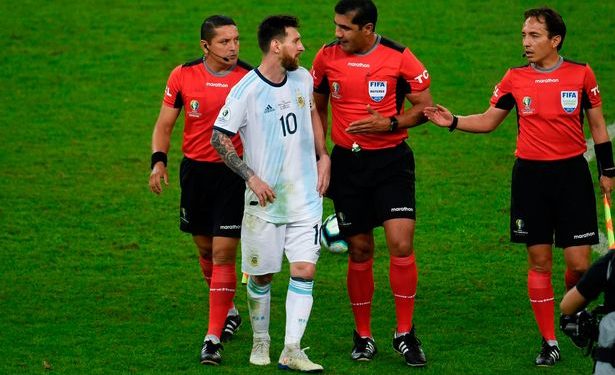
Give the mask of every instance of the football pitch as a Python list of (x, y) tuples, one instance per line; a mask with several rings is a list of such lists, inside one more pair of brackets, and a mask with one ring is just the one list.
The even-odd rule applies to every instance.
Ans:
[[(111, 1), (25, 1), (0, 3), (3, 25), (0, 31), (0, 122), (0, 176), (4, 182), (0, 195), (0, 374), (217, 373), (258, 374), (279, 372), (274, 365), (283, 346), (284, 310), (288, 271), (276, 276), (272, 289), (272, 365), (262, 368), (247, 365), (251, 342), (244, 287), (238, 286), (236, 303), (245, 320), (237, 337), (224, 347), (222, 367), (202, 367), (197, 360), (207, 320), (207, 293), (192, 240), (178, 231), (178, 167), (181, 156), (182, 119), (176, 125), (169, 157), (170, 185), (159, 198), (148, 190), (151, 135), (169, 72), (177, 65), (199, 56), (199, 28), (204, 17), (219, 12), (235, 18), (241, 33), (241, 58), (255, 65), (261, 60), (256, 41), (256, 26), (266, 15), (288, 13), (299, 16), (305, 49), (301, 64), (309, 68), (319, 47), (333, 39), (333, 1)], [(395, 323), (393, 299), (388, 283), (388, 260), (382, 230), (376, 230), (375, 289), (372, 326), (380, 354), (370, 364), (350, 361), (353, 322), (345, 286), (346, 256), (323, 252), (318, 265), (311, 318), (302, 345), (311, 347), (307, 354), (332, 374), (383, 374), (419, 371), (424, 374), (589, 374), (593, 364), (557, 330), (563, 359), (555, 368), (544, 370), (532, 366), (541, 342), (526, 294), (527, 263), (524, 247), (508, 242), (509, 187), (516, 132), (515, 113), (511, 113), (505, 123), (490, 135), (455, 134), (426, 123), (409, 131), (409, 141), (416, 158), (418, 220), (415, 240), (419, 277), (414, 321), (429, 363), (423, 370), (410, 369), (390, 346)], [(379, 8), (378, 32), (411, 48), (431, 73), (433, 99), (461, 115), (485, 111), (494, 86), (509, 67), (523, 65), (520, 30), (525, 9), (543, 5), (544, 1), (389, 1), (376, 1)], [(568, 29), (561, 55), (573, 60), (590, 62), (599, 82), (607, 125), (615, 122), (615, 18), (615, 1), (549, 1), (562, 14)], [(564, 289), (563, 260), (557, 249), (554, 253), (554, 285), (557, 305)], [(331, 201), (325, 199), (325, 216), (332, 212)]]

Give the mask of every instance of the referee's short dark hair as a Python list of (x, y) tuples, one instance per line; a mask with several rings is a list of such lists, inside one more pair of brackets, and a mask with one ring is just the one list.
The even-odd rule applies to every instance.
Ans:
[(525, 20), (531, 17), (536, 18), (539, 22), (544, 23), (549, 34), (549, 38), (559, 35), (561, 38), (561, 40), (557, 47), (558, 52), (563, 45), (566, 33), (566, 27), (564, 22), (560, 14), (551, 8), (544, 7), (542, 8), (536, 8), (527, 10), (524, 14)]
[(258, 27), (258, 41), (259, 47), (263, 53), (268, 53), (270, 46), (270, 42), (274, 39), (282, 39), (286, 37), (286, 28), (288, 27), (299, 28), (299, 22), (296, 17), (289, 15), (275, 15), (265, 18)]
[(204, 20), (201, 26), (201, 40), (204, 40), (210, 43), (213, 38), (216, 34), (215, 29), (224, 26), (231, 25), (236, 26), (236, 25), (233, 19), (227, 16), (221, 15), (212, 15)]
[(378, 15), (376, 5), (370, 0), (340, 0), (336, 5), (334, 9), (337, 14), (343, 15), (349, 12), (356, 11), (355, 15), (352, 20), (352, 23), (357, 25), (361, 28), (368, 23), (373, 23), (373, 29), (375, 32)]

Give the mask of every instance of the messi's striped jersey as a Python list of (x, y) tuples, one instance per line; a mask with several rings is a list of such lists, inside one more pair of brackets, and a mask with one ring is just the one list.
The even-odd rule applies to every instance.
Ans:
[(315, 147), (311, 116), (313, 81), (307, 70), (301, 67), (297, 71), (288, 71), (284, 81), (278, 84), (271, 82), (256, 69), (248, 73), (231, 91), (214, 125), (215, 129), (229, 135), (240, 134), (244, 149), (244, 160), (257, 176), (269, 185), (276, 194), (275, 202), (262, 207), (258, 205), (258, 199), (250, 189), (246, 188), (245, 203), (245, 212), (259, 217), (269, 222), (281, 224), (322, 217), (322, 199), (317, 192), (317, 173)]

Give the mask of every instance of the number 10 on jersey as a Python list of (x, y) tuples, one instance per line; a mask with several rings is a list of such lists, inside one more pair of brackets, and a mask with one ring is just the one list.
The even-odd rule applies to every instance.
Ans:
[(296, 116), (292, 111), (285, 116), (281, 116), (279, 119), (281, 124), (284, 138), (285, 136), (294, 134), (297, 130), (297, 123)]

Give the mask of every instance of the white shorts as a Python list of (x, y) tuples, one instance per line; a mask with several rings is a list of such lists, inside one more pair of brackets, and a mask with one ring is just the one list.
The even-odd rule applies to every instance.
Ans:
[(316, 264), (320, 254), (320, 243), (319, 236), (321, 225), (321, 218), (312, 219), (285, 224), (276, 224), (268, 222), (256, 216), (244, 213), (242, 224), (241, 239), (242, 265), (242, 272), (252, 275), (262, 275), (280, 272), (284, 253), (290, 263), (305, 262)]

